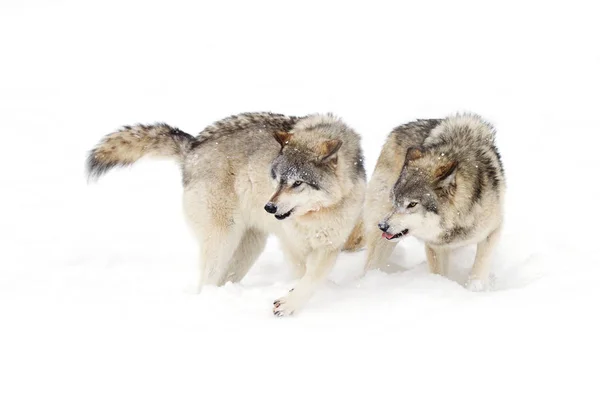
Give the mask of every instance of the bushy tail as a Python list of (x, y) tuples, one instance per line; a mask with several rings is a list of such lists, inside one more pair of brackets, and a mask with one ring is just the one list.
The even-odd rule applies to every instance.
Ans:
[(90, 152), (87, 162), (88, 179), (96, 179), (114, 167), (130, 165), (144, 156), (148, 155), (176, 157), (180, 162), (190, 149), (195, 140), (194, 137), (178, 129), (165, 124), (161, 123), (153, 125), (145, 125), (125, 126), (120, 130), (105, 136), (97, 146)]

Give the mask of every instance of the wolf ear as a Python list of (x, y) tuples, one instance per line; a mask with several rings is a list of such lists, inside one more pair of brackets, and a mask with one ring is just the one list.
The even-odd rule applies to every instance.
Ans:
[(327, 140), (320, 143), (318, 147), (317, 151), (319, 155), (319, 161), (324, 162), (333, 161), (337, 159), (337, 153), (344, 141), (337, 139), (333, 139), (331, 140)]
[(407, 151), (406, 157), (406, 161), (413, 161), (422, 158), (424, 154), (424, 149), (423, 149), (419, 147), (410, 147)]
[(278, 142), (281, 146), (282, 148), (289, 143), (290, 140), (293, 135), (289, 133), (281, 131), (279, 131), (274, 133), (274, 137)]
[(458, 163), (457, 161), (450, 161), (436, 168), (434, 172), (434, 177), (439, 187), (446, 187), (450, 185), (455, 183), (456, 174)]

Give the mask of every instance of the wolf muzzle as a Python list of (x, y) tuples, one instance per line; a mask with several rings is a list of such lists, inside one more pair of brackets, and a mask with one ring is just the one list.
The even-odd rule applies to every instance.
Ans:
[(277, 211), (277, 206), (272, 202), (268, 202), (264, 207), (265, 211), (271, 214), (275, 214)]

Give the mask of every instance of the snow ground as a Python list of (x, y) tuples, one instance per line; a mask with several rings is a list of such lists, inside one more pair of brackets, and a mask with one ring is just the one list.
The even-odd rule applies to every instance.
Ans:
[[(248, 2), (193, 3), (107, 2), (94, 6), (77, 2), (4, 1), (0, 6), (0, 113), (3, 143), (0, 147), (0, 399), (86, 399), (275, 397), (356, 398), (598, 398), (600, 271), (596, 245), (598, 217), (597, 150), (600, 79), (597, 14), (590, 4), (574, 1), (559, 6), (543, 2), (385, 3), (374, 1), (363, 4)], [(385, 136), (396, 125), (417, 118), (438, 117), (467, 109), (481, 114), (496, 125), (509, 185), (505, 231), (494, 258), (494, 291), (472, 294), (461, 286), (475, 250), (468, 247), (454, 255), (451, 280), (427, 274), (422, 246), (410, 237), (397, 248), (392, 261), (403, 268), (360, 276), (364, 253), (342, 254), (328, 283), (297, 318), (277, 319), (271, 316), (271, 302), (294, 285), (274, 239), (243, 283), (207, 290), (200, 295), (186, 294), (196, 262), (196, 246), (181, 216), (179, 168), (169, 161), (148, 161), (108, 175), (97, 184), (87, 186), (82, 170), (86, 152), (103, 135), (126, 123), (165, 121), (193, 134), (219, 118), (238, 112), (265, 110), (293, 114), (332, 110), (362, 134), (368, 172), (372, 170)]]

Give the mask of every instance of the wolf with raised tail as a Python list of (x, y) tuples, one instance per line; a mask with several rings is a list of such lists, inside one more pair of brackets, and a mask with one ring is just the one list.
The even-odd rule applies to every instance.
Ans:
[(200, 247), (200, 285), (222, 285), (228, 281), (239, 282), (246, 274), (264, 249), (268, 234), (275, 234), (280, 240), (284, 254), (301, 278), (288, 295), (275, 301), (273, 311), (276, 316), (290, 315), (302, 308), (329, 273), (342, 249), (351, 250), (361, 242), (360, 229), (352, 230), (360, 217), (366, 189), (365, 174), (359, 136), (340, 119), (328, 113), (297, 117), (268, 113), (244, 113), (223, 119), (206, 128), (196, 137), (164, 124), (127, 126), (105, 137), (89, 154), (88, 169), (90, 178), (97, 178), (113, 167), (130, 165), (145, 155), (168, 156), (175, 158), (182, 167), (184, 194), (184, 213), (198, 239)]
[(394, 128), (384, 145), (367, 190), (364, 223), (366, 232), (367, 254), (366, 270), (382, 267), (386, 263), (399, 239), (411, 235), (424, 242), (428, 264), (431, 272), (446, 276), (450, 251), (458, 247), (473, 244), (478, 244), (475, 260), (466, 285), (472, 290), (481, 290), (487, 287), (491, 254), (499, 238), (503, 219), (503, 202), (505, 190), (505, 176), (500, 156), (495, 144), (495, 129), (477, 115), (466, 114), (453, 116), (443, 119), (419, 120)]

